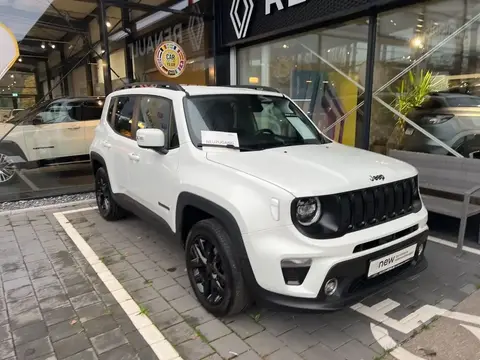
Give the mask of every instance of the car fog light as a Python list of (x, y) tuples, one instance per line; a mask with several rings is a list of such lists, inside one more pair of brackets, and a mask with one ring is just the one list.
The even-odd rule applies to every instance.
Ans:
[(424, 250), (424, 245), (422, 242), (420, 245), (419, 243), (418, 250), (418, 256), (421, 256), (423, 254)]
[(301, 258), (295, 259), (297, 258), (293, 258), (291, 259), (285, 259), (281, 261), (281, 266), (282, 268), (293, 267), (307, 267), (311, 266), (312, 260), (311, 258)]
[(338, 281), (336, 278), (332, 278), (326, 282), (324, 289), (326, 295), (329, 296), (333, 295), (336, 291), (338, 286)]

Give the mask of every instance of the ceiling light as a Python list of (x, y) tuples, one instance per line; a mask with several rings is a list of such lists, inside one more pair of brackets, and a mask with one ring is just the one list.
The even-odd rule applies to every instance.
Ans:
[(111, 26), (111, 23), (109, 21), (105, 21), (107, 22), (105, 23), (108, 28), (112, 27)]
[(43, 49), (47, 48), (46, 47), (45, 43), (42, 42), (41, 47)]
[(19, 60), (17, 61), (22, 62), (23, 61), (21, 57), (17, 59)]
[(12, 75), (9, 77), (14, 78), (14, 74), (10, 74)]
[(55, 49), (56, 45), (52, 43), (48, 44), (50, 45), (52, 49)]
[(288, 48), (288, 45), (287, 44), (283, 44), (283, 48), (286, 48), (284, 49)]

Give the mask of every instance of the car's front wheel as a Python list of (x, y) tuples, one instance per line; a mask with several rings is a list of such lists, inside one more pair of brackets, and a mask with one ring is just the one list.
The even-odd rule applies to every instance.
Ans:
[(105, 220), (109, 221), (113, 221), (118, 220), (126, 216), (126, 211), (118, 205), (112, 195), (108, 175), (104, 168), (100, 168), (96, 171), (95, 178), (95, 186), (96, 198), (98, 209), (100, 214)]
[(186, 254), (186, 266), (191, 285), (197, 297), (204, 308), (211, 313), (217, 316), (231, 315), (242, 311), (249, 305), (249, 298), (240, 269), (235, 258), (234, 253), (229, 236), (223, 227), (217, 220), (212, 218), (200, 221), (193, 226), (187, 238), (185, 250)]
[(17, 169), (15, 163), (12, 161), (10, 153), (5, 151), (0, 151), (0, 186), (10, 184), (14, 182), (17, 178)]

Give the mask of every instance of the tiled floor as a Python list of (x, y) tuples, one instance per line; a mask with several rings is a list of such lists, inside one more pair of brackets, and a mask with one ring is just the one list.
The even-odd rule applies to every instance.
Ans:
[[(371, 359), (392, 359), (377, 343), (370, 329), (371, 319), (351, 309), (325, 314), (304, 314), (272, 311), (253, 307), (243, 314), (223, 319), (216, 319), (202, 308), (193, 295), (185, 270), (183, 249), (175, 240), (164, 236), (157, 229), (135, 217), (112, 223), (104, 222), (95, 210), (66, 214), (67, 218), (151, 320), (185, 360), (211, 360), (235, 358), (241, 360), (259, 359), (282, 360), (309, 359), (348, 360)], [(154, 359), (155, 355), (115, 300), (49, 210), (48, 212), (34, 212), (0, 218), (0, 263), (2, 270), (3, 291), (0, 306), (0, 359)], [(390, 318), (399, 320), (425, 305), (430, 304), (443, 308), (451, 308), (474, 292), (480, 283), (480, 257), (470, 254), (456, 259), (454, 249), (430, 242), (427, 249), (429, 267), (424, 273), (407, 281), (402, 281), (363, 301), (365, 306), (372, 306), (388, 298), (401, 304), (387, 313)], [(411, 335), (389, 329), (390, 336), (399, 342), (409, 339)]]

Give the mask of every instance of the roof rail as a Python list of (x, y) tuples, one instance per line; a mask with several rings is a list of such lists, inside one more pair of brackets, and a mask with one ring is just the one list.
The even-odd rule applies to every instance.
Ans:
[(227, 85), (227, 87), (241, 88), (245, 88), (257, 90), (262, 91), (267, 91), (281, 93), (279, 90), (272, 87), (257, 85)]
[(160, 82), (138, 82), (127, 84), (117, 89), (117, 90), (121, 90), (125, 89), (134, 88), (148, 87), (163, 88), (177, 91), (181, 91), (186, 92), (184, 88), (180, 85), (175, 83), (167, 82), (162, 82), (158, 81)]

